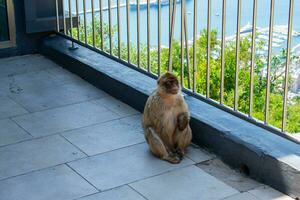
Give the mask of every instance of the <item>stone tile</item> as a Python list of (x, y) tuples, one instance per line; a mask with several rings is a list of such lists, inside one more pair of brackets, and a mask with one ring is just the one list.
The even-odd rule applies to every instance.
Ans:
[(18, 142), (32, 138), (31, 136), (9, 119), (2, 119), (4, 120), (0, 120), (0, 146), (6, 145)]
[(79, 200), (145, 200), (144, 198), (128, 186), (123, 186), (118, 188), (95, 194), (85, 197), (78, 199)]
[(139, 112), (126, 104), (125, 104), (118, 100), (110, 96), (104, 98), (102, 98), (98, 100), (93, 101), (93, 103), (100, 105), (102, 105), (116, 113), (120, 116), (122, 117), (129, 116), (134, 114), (138, 114)]
[(25, 110), (25, 109), (9, 98), (4, 96), (0, 96), (0, 119), (2, 119), (19, 115), (24, 114), (29, 112)]
[(186, 157), (181, 163), (176, 165), (160, 160), (156, 158), (148, 151), (148, 146), (144, 143), (122, 149), (106, 153), (72, 162), (69, 165), (75, 170), (88, 180), (100, 190), (106, 190), (129, 183), (135, 181), (143, 179), (151, 176), (160, 174), (164, 172), (170, 171), (181, 167), (193, 164), (193, 162)]
[(10, 96), (12, 99), (22, 105), (28, 110), (32, 112), (40, 111), (46, 109), (53, 108), (61, 106), (75, 103), (85, 101), (102, 97), (107, 96), (107, 94), (98, 89), (91, 85), (85, 82), (76, 82), (69, 84), (61, 85), (54, 87), (46, 88), (42, 87), (38, 89), (11, 95)]
[(0, 148), (0, 179), (6, 178), (26, 173), (34, 170), (38, 170), (44, 168), (56, 165), (77, 159), (84, 157), (83, 153), (73, 146), (63, 138), (60, 136), (56, 135), (54, 136), (46, 137), (16, 144), (3, 147)]
[(54, 167), (34, 172), (2, 181), (0, 181), (0, 199), (3, 200), (70, 200), (98, 192), (95, 188), (90, 185), (83, 179), (68, 167), (64, 165)]
[(56, 64), (50, 60), (45, 58), (44, 56), (37, 54), (30, 54), (32, 55), (18, 56), (1, 59), (0, 60), (1, 69), (0, 73), (0, 77), (3, 77), (18, 74), (24, 73), (41, 70), (56, 66)]
[(216, 155), (210, 154), (197, 146), (193, 144), (191, 145), (187, 148), (187, 157), (194, 161), (195, 163), (199, 163), (205, 161), (210, 160), (216, 157), (214, 156)]
[(217, 178), (221, 180), (232, 187), (240, 191), (240, 192), (244, 192), (260, 186), (261, 186), (261, 184), (234, 170), (230, 168), (220, 160), (218, 159), (215, 159), (204, 162), (203, 162), (197, 165), (199, 167), (208, 173)]
[(12, 75), (4, 78), (0, 78), (0, 90), (7, 95), (14, 94), (21, 94), (23, 93), (30, 92), (43, 89), (46, 90), (46, 88), (52, 88), (50, 87), (61, 85), (62, 83), (54, 78), (50, 73), (44, 70), (38, 70), (40, 71), (36, 71), (22, 74)]
[(21, 116), (13, 119), (26, 130), (34, 136), (42, 136), (70, 130), (83, 127), (102, 122), (104, 122), (119, 118), (119, 116), (100, 105), (95, 104), (90, 102), (83, 102), (85, 103), (80, 103), (62, 107), (38, 112)]
[(247, 192), (243, 192), (245, 193), (240, 193), (229, 197), (224, 199), (225, 200), (261, 200), (251, 194)]
[(202, 170), (194, 166), (190, 166), (182, 169), (177, 170), (164, 174), (130, 184), (130, 186), (140, 193), (145, 197), (150, 200), (155, 200), (159, 199), (168, 200), (181, 200), (185, 199), (190, 200), (197, 200), (201, 199), (206, 200), (218, 200), (232, 195), (238, 193), (238, 191), (225, 184), (214, 177), (206, 173)]
[(132, 127), (130, 128), (138, 131), (142, 134), (144, 134), (143, 131), (141, 120), (142, 119), (142, 115), (139, 113), (128, 117), (122, 118), (120, 119), (120, 123), (121, 123), (129, 127)]
[(268, 186), (262, 186), (255, 189), (248, 191), (251, 194), (255, 196), (261, 200), (292, 200), (294, 199), (290, 197)]
[(91, 126), (84, 128), (78, 129), (64, 133), (63, 136), (73, 144), (80, 148), (82, 150), (89, 155), (93, 155), (105, 152), (124, 147), (140, 143), (145, 141), (144, 137), (141, 133), (141, 130), (136, 128), (129, 123), (133, 119), (129, 119), (132, 117), (128, 117), (121, 120), (115, 120), (97, 125)]
[(85, 81), (75, 74), (71, 73), (70, 71), (66, 70), (63, 68), (59, 66), (56, 66), (58, 67), (46, 69), (45, 71), (47, 71), (55, 80), (65, 84), (66, 83), (82, 82), (86, 82)]

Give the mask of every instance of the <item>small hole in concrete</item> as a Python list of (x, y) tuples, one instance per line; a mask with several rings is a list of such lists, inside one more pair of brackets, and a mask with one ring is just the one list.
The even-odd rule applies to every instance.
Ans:
[(244, 174), (248, 176), (250, 175), (250, 170), (248, 166), (244, 164), (243, 163), (240, 167), (240, 171)]

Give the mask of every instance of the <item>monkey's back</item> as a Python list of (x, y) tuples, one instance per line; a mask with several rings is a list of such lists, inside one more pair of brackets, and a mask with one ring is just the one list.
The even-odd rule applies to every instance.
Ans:
[(167, 101), (158, 95), (155, 90), (150, 96), (147, 101), (144, 110), (142, 122), (143, 128), (151, 127), (155, 129), (156, 133), (165, 141), (172, 143), (172, 139), (176, 128), (177, 121), (177, 117), (180, 112), (182, 112), (182, 108), (187, 109), (185, 104), (181, 96), (175, 96), (171, 101)]

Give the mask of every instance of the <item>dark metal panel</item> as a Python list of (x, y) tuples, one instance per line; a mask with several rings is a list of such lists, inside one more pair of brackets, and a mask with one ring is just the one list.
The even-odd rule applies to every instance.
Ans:
[[(26, 21), (26, 33), (32, 33), (45, 32), (52, 31), (56, 30), (56, 12), (55, 1), (53, 0), (24, 0), (25, 17)], [(60, 23), (62, 23), (62, 1), (59, 1), (59, 9)], [(75, 16), (71, 19), (73, 19), (73, 27), (77, 27), (78, 21), (76, 16)], [(70, 27), (70, 18), (66, 18), (66, 23), (67, 27)]]

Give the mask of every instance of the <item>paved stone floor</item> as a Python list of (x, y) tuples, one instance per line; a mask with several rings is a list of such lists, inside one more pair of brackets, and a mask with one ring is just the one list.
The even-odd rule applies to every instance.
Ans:
[(173, 165), (155, 158), (150, 154), (144, 140), (140, 123), (141, 114), (135, 110), (99, 90), (40, 55), (31, 55), (4, 59), (0, 59), (0, 200), (71, 200), (75, 199), (86, 200), (187, 200), (286, 200), (291, 198), (269, 187), (256, 182), (224, 165), (217, 157), (195, 146), (190, 147), (186, 158), (179, 165)]

